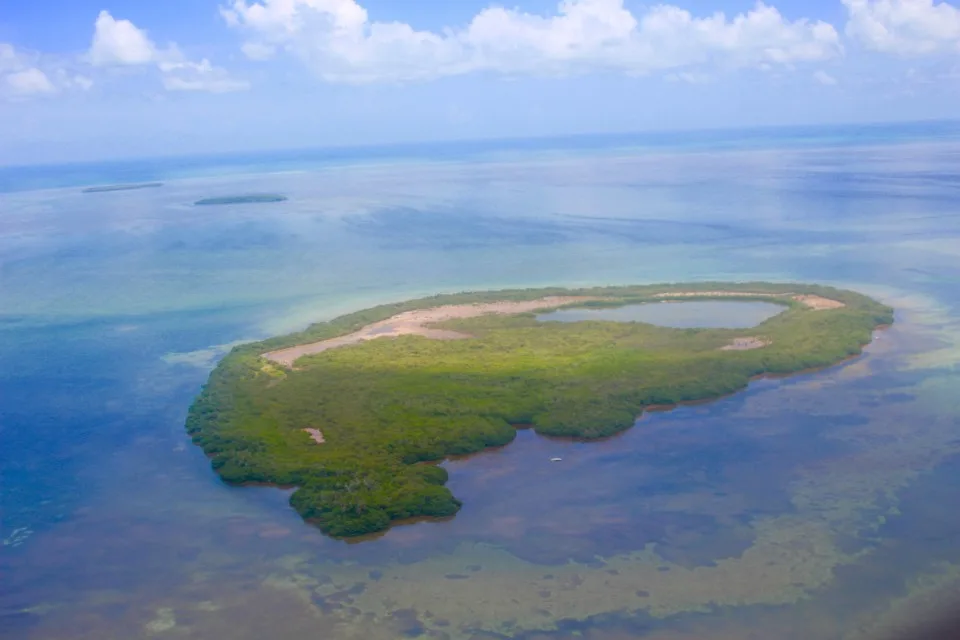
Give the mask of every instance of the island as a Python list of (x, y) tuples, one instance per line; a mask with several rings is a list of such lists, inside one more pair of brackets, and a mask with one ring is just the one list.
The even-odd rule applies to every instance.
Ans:
[[(375, 307), (314, 325), (301, 332), (235, 347), (218, 365), (190, 409), (186, 429), (211, 460), (214, 469), (226, 483), (296, 487), (290, 502), (300, 515), (331, 536), (349, 538), (383, 531), (402, 520), (453, 517), (462, 505), (447, 487), (443, 459), (510, 444), (519, 428), (531, 428), (541, 435), (589, 440), (607, 437), (630, 428), (646, 410), (717, 398), (742, 390), (757, 376), (791, 374), (834, 365), (859, 354), (877, 329), (893, 322), (893, 309), (859, 293), (816, 285), (756, 283), (701, 283), (564, 289), (552, 288), (449, 294)], [(774, 303), (784, 310), (749, 329), (677, 329), (640, 322), (546, 322), (538, 315), (563, 308), (599, 309), (717, 299)]]
[(289, 199), (286, 196), (277, 194), (250, 194), (244, 195), (213, 197), (202, 199), (195, 202), (195, 206), (208, 206), (238, 204), (271, 203), (283, 202)]
[(163, 182), (148, 182), (144, 183), (121, 184), (89, 187), (82, 190), (82, 193), (101, 193), (136, 190), (144, 189), (157, 188), (164, 186)]

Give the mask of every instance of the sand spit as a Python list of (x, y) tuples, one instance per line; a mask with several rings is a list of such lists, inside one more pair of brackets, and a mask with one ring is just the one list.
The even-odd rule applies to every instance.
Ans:
[(663, 298), (710, 297), (734, 297), (739, 298), (748, 297), (769, 298), (788, 297), (814, 310), (824, 310), (842, 308), (846, 306), (844, 303), (817, 295), (785, 293), (737, 292), (733, 291), (691, 291), (687, 292), (668, 292), (657, 294), (653, 297)]
[(824, 310), (841, 308), (845, 307), (845, 304), (841, 302), (814, 295), (795, 295), (791, 298), (815, 310)]
[(489, 314), (501, 314), (505, 315), (532, 312), (599, 299), (595, 297), (581, 296), (550, 296), (538, 300), (514, 302), (510, 301), (445, 306), (404, 312), (382, 321), (367, 326), (354, 333), (322, 341), (263, 354), (265, 358), (290, 368), (299, 357), (321, 353), (328, 350), (379, 338), (412, 335), (441, 340), (469, 339), (473, 336), (453, 331), (429, 328), (428, 325), (450, 320), (471, 318)]
[(309, 434), (312, 440), (317, 444), (323, 444), (326, 442), (323, 434), (320, 430), (312, 428), (306, 428), (302, 430)]
[(721, 348), (722, 351), (743, 351), (759, 349), (773, 344), (769, 341), (754, 337), (745, 337), (743, 338), (736, 338), (732, 343)]

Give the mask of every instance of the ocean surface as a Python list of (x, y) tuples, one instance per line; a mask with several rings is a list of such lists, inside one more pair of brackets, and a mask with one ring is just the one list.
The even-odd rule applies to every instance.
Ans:
[[(0, 638), (40, 640), (317, 638), (327, 640), (434, 639), (867, 639), (923, 615), (960, 588), (960, 194), (960, 125), (936, 124), (617, 136), (359, 149), (46, 167), (0, 168)], [(376, 538), (348, 544), (325, 537), (290, 510), (284, 489), (224, 486), (183, 430), (186, 411), (219, 357), (237, 343), (289, 331), (357, 309), (434, 293), (495, 288), (753, 279), (824, 283), (863, 291), (897, 308), (897, 321), (861, 357), (828, 370), (754, 382), (748, 391), (713, 402), (647, 415), (620, 437), (589, 443), (549, 440), (524, 430), (505, 448), (445, 463), (464, 510), (452, 520), (404, 525)], [(251, 193), (283, 193), (287, 202), (196, 208), (197, 199)], [(84, 186), (163, 180), (163, 188), (82, 194)]]

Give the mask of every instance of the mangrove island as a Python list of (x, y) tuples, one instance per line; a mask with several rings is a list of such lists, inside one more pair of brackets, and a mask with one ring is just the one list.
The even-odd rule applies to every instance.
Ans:
[(82, 193), (102, 193), (137, 190), (154, 188), (158, 188), (164, 186), (162, 182), (150, 182), (144, 183), (121, 184), (89, 187), (82, 190)]
[(238, 204), (273, 203), (282, 202), (288, 199), (286, 196), (277, 194), (251, 194), (244, 195), (213, 197), (202, 199), (195, 202), (195, 206), (208, 206)]
[[(646, 409), (717, 398), (744, 389), (756, 375), (789, 374), (833, 365), (859, 354), (878, 328), (893, 323), (893, 310), (859, 293), (816, 285), (753, 283), (699, 283), (570, 289), (552, 288), (451, 294), (379, 306), (313, 325), (301, 332), (237, 347), (219, 363), (188, 413), (187, 429), (224, 481), (296, 487), (290, 503), (305, 518), (335, 537), (354, 537), (385, 530), (394, 522), (416, 518), (454, 516), (462, 505), (446, 486), (447, 474), (438, 461), (511, 443), (518, 427), (529, 427), (546, 436), (598, 439), (627, 430)], [(597, 309), (717, 299), (774, 303), (784, 310), (748, 329), (674, 328), (633, 321), (543, 322), (537, 314), (572, 308)]]

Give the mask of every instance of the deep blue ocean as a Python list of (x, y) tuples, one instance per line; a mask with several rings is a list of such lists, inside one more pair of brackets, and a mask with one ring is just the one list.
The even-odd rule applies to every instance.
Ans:
[[(960, 123), (918, 124), (609, 136), (273, 153), (0, 169), (0, 639), (260, 638), (449, 638), (860, 639), (908, 623), (960, 587), (960, 436)], [(330, 540), (295, 516), (282, 489), (225, 487), (183, 431), (185, 413), (217, 360), (234, 344), (292, 330), (374, 304), (441, 292), (513, 287), (754, 279), (824, 283), (863, 291), (897, 308), (897, 320), (860, 358), (830, 370), (755, 383), (748, 391), (713, 403), (646, 416), (621, 437), (594, 443), (553, 442), (523, 430), (509, 447), (448, 463), (451, 488), (466, 506), (453, 521), (411, 524), (356, 545)], [(200, 198), (261, 192), (286, 194), (282, 203), (194, 207)], [(162, 180), (161, 188), (83, 194), (82, 187)]]

